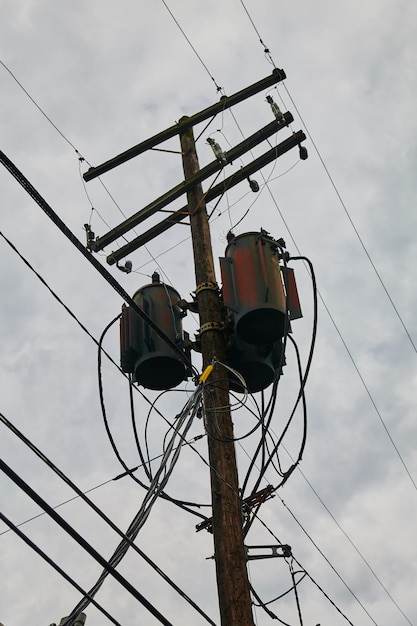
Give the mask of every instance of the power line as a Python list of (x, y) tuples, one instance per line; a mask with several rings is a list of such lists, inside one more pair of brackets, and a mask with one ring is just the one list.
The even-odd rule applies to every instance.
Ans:
[(215, 79), (210, 72), (207, 66), (202, 59), (188, 37), (169, 7), (168, 6), (165, 0), (161, 0), (163, 4), (167, 10), (177, 26), (191, 48), (201, 64), (202, 65), (212, 81), (213, 81), (216, 87), (217, 92), (221, 92), (223, 88), (219, 86)]
[[(110, 226), (103, 217), (98, 210), (94, 207), (92, 202), (84, 180), (81, 174), (81, 163), (85, 162), (90, 167), (92, 167), (90, 162), (83, 156), (75, 146), (48, 115), (45, 111), (29, 92), (22, 83), (4, 62), (0, 60), (0, 63), (15, 81), (26, 95), (39, 111), (65, 141), (75, 152), (77, 156), (79, 164), (79, 173), (83, 186), (84, 191), (91, 207), (90, 221), (94, 211), (108, 228), (110, 228)], [(101, 177), (98, 177), (99, 182), (111, 200), (122, 215), (127, 217), (113, 195), (103, 181)], [(148, 249), (146, 249), (154, 261), (155, 260)], [(128, 240), (124, 237), (122, 238), (127, 241)]]
[(177, 436), (184, 437), (188, 431), (200, 406), (200, 400), (203, 390), (203, 384), (200, 383), (180, 414), (173, 434), (161, 461), (160, 465), (147, 491), (139, 510), (130, 524), (125, 536), (121, 541), (113, 553), (100, 576), (89, 592), (77, 605), (71, 612), (71, 616), (75, 616), (84, 611), (90, 602), (90, 598), (95, 596), (110, 573), (112, 568), (116, 568), (122, 560), (148, 518), (154, 504), (168, 482), (180, 454), (181, 446), (174, 447), (174, 443)]
[(0, 59), (0, 63), (4, 68), (10, 75), (18, 85), (39, 111), (45, 118), (54, 128), (69, 146), (71, 146), (78, 156), (82, 156), (74, 145), (56, 125), (52, 120), (41, 107), (28, 91), (4, 62)]
[[(109, 564), (107, 560), (97, 551), (70, 525), (38, 494), (17, 474), (0, 458), (0, 469), (27, 495), (39, 506), (68, 534), (87, 552), (114, 578), (138, 601), (161, 623), (167, 626), (173, 626), (171, 622), (160, 613), (133, 585), (113, 567)], [(65, 626), (70, 626), (71, 620), (78, 614), (72, 615), (65, 621)]]
[[(35, 543), (12, 522), (0, 511), (0, 519), (21, 539), (35, 552), (40, 556), (68, 582), (76, 589), (83, 594), (88, 593), (71, 577), (52, 559)], [(114, 624), (118, 626), (122, 625), (110, 614), (93, 598), (91, 598), (91, 602)]]
[[(417, 485), (410, 472), (397, 446), (394, 441), (382, 416), (359, 368), (344, 338), (319, 290), (317, 288), (317, 294), (321, 301), (346, 350), (372, 404), (383, 427), (403, 467), (416, 491), (417, 489)], [(301, 254), (290, 229), (268, 184), (268, 182), (265, 178), (262, 171), (260, 171), (266, 187), (275, 206), (282, 220), (299, 255)], [(243, 132), (238, 123), (232, 111), (231, 114), (243, 137), (244, 136)]]
[[(370, 618), (373, 623), (378, 626), (377, 622), (375, 622), (368, 612), (367, 610), (344, 580), (324, 554), (323, 554), (318, 546), (314, 542), (298, 521), (292, 512), (280, 497), (281, 501), (301, 528), (329, 565), (334, 572), (354, 598)], [(293, 556), (295, 562), (299, 565), (309, 578), (322, 593), (326, 598), (351, 626), (355, 626), (353, 624), (336, 604), (316, 581), (312, 577), (296, 558)], [(281, 543), (276, 535), (262, 519), (258, 516), (258, 520), (262, 525), (278, 543)]]
[(192, 367), (193, 371), (197, 372), (183, 352), (153, 321), (134, 301), (122, 287), (114, 278), (95, 258), (78, 239), (59, 217), (50, 206), (22, 173), (8, 157), (0, 150), (0, 159), (2, 163), (51, 220), (101, 275), (137, 314), (169, 347), (188, 367)]
[[(322, 499), (314, 487), (302, 471), (298, 466), (298, 470), (317, 498), (339, 529), (343, 534), (368, 568), (376, 580), (392, 602), (409, 624), (413, 626), (412, 622), (409, 619), (378, 576), (368, 561), (341, 525)], [(287, 450), (285, 451), (289, 454)]]
[[(99, 341), (94, 337), (72, 311), (52, 289), (43, 277), (38, 273), (24, 256), (19, 251), (13, 243), (0, 231), (0, 235), (25, 264), (37, 277), (48, 290), (54, 298), (58, 301), (77, 323), (81, 328), (94, 342), (98, 346), (99, 364), (99, 379), (100, 399), (104, 418), (105, 413), (102, 395), (101, 378), (101, 353), (104, 353), (110, 361), (124, 377), (129, 378), (121, 369), (113, 359), (102, 346), (102, 336)], [(133, 474), (140, 466), (133, 469), (129, 469), (120, 456), (118, 452), (108, 427), (106, 418), (104, 421), (109, 439), (118, 459), (125, 471), (124, 475), (128, 474), (136, 482), (143, 488), (147, 489), (146, 485), (136, 478)], [(181, 508), (201, 518), (206, 519), (206, 517), (188, 508), (185, 503), (179, 501), (161, 492), (161, 497), (175, 504)], [(158, 409), (148, 399), (140, 390), (138, 387), (134, 387), (137, 392), (141, 394), (142, 398), (151, 405), (158, 414), (165, 419)], [(195, 448), (191, 445), (192, 441), (186, 442), (180, 445), (189, 445), (196, 454), (207, 464), (207, 463)], [(152, 460), (160, 458), (159, 455)], [(193, 506), (203, 506), (201, 505), (193, 504)], [(117, 316), (113, 322), (117, 320), (119, 316)], [(130, 388), (132, 386), (129, 380)], [(34, 519), (39, 516), (34, 516)], [(116, 479), (122, 477), (118, 476)], [(194, 438), (194, 441), (198, 438)]]
[[(412, 338), (410, 333), (383, 280), (363, 240), (360, 235), (358, 230), (351, 216), (331, 174), (325, 163), (323, 158), (300, 112), (285, 83), (283, 85), (286, 92), (305, 129), (308, 136), (331, 184), (346, 215), (355, 233), (358, 240), (388, 299), (407, 336), (410, 343), (417, 355), (417, 347)], [(243, 1), (240, 1), (249, 19), (270, 62), (275, 68), (276, 66), (269, 49), (263, 41), (258, 30)]]
[[(46, 465), (50, 469), (66, 484), (104, 521), (124, 540), (128, 542), (130, 547), (149, 565), (184, 599), (211, 624), (214, 624), (210, 619), (195, 602), (168, 577), (159, 566), (123, 533), (117, 525), (91, 500), (85, 494), (96, 488), (88, 490), (88, 492), (82, 492), (75, 483), (70, 480), (48, 457), (13, 424), (7, 418), (4, 414), (0, 412), (0, 421)], [(110, 480), (116, 480), (121, 477), (118, 476)], [(106, 484), (111, 481), (108, 481), (99, 486)], [(44, 514), (48, 512), (44, 510)]]

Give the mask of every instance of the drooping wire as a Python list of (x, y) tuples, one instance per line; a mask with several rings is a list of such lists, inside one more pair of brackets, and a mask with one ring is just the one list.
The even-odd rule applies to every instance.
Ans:
[[(35, 543), (0, 511), (0, 519), (21, 539), (35, 552), (40, 556), (68, 582), (78, 591), (83, 594), (87, 594), (87, 592), (52, 559)], [(110, 614), (93, 598), (91, 598), (91, 603), (110, 621), (117, 626), (121, 626), (121, 624)]]
[(133, 382), (131, 374), (129, 377), (129, 400), (131, 415), (131, 420), (134, 437), (135, 442), (136, 446), (142, 466), (149, 481), (152, 481), (151, 469), (149, 455), (148, 456), (148, 462), (146, 462), (143, 453), (140, 443), (137, 429), (135, 413), (133, 394)]
[(296, 603), (298, 615), (299, 616), (300, 626), (303, 626), (303, 622), (300, 603), (298, 593), (297, 585), (295, 577), (295, 574), (292, 561), (290, 561), (289, 566), (290, 571), (293, 583), (293, 588), (295, 596)]
[[(102, 345), (104, 338), (111, 327), (120, 317), (118, 314), (112, 321), (107, 324), (100, 337), (98, 345), (97, 360), (97, 366), (99, 395), (100, 403), (105, 430), (114, 453), (117, 459), (123, 468), (126, 475), (129, 475), (139, 486), (148, 491), (149, 486), (145, 485), (141, 480), (136, 477), (131, 469), (127, 465), (123, 459), (117, 447), (110, 429), (109, 423), (107, 417), (107, 413), (104, 400), (104, 395), (102, 375), (102, 359), (101, 355), (102, 351)], [(171, 502), (190, 513), (205, 520), (205, 516), (187, 507), (184, 503), (169, 496), (161, 490), (160, 497)], [(184, 437), (183, 441), (186, 441)]]
[[(296, 343), (289, 333), (285, 335), (290, 339), (294, 346), (296, 353), (298, 368), (300, 379), (300, 389), (294, 406), (285, 426), (273, 448), (272, 452), (268, 452), (269, 458), (265, 461), (265, 457), (266, 434), (268, 434), (272, 411), (270, 415), (267, 428), (265, 429), (264, 436), (259, 444), (248, 470), (243, 483), (242, 490), (246, 488), (251, 473), (260, 450), (263, 449), (263, 457), (261, 469), (258, 477), (251, 491), (256, 492), (263, 477), (268, 467), (272, 462), (274, 456), (276, 455), (292, 421), (299, 403), (302, 399), (303, 409), (303, 435), (297, 460), (283, 475), (281, 483), (276, 487), (277, 489), (286, 482), (301, 460), (306, 443), (307, 423), (307, 411), (304, 391), (311, 365), (315, 344), (317, 329), (317, 289), (313, 265), (309, 260), (302, 258), (310, 264), (311, 275), (313, 291), (313, 327), (309, 353), (304, 373), (302, 376), (299, 352)], [(271, 398), (272, 406), (274, 406), (276, 401), (277, 385), (274, 385)], [(293, 257), (293, 260), (299, 260), (299, 257)]]
[[(293, 591), (294, 587), (294, 584), (293, 586), (282, 593), (278, 596), (272, 599), (267, 601), (263, 601), (262, 605), (265, 606), (269, 605), (279, 600)], [(295, 582), (296, 586), (298, 586), (307, 575), (307, 573), (303, 570), (297, 572), (295, 573), (300, 573), (304, 574), (300, 577), (301, 578)]]

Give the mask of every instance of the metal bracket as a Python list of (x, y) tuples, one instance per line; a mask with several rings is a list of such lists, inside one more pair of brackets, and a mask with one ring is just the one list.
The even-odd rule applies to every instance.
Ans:
[(224, 324), (219, 323), (215, 322), (207, 322), (201, 326), (199, 330), (199, 334), (200, 336), (205, 332), (209, 331), (210, 330), (217, 330), (221, 331), (224, 330)]
[[(268, 486), (244, 499), (242, 503), (242, 518), (244, 521), (245, 515), (257, 504), (262, 504), (266, 500), (273, 497), (273, 493), (274, 489), (272, 485), (268, 485)], [(209, 518), (196, 525), (196, 532), (205, 529), (211, 533), (212, 531), (212, 518)]]
[(219, 289), (217, 283), (211, 282), (204, 282), (197, 286), (195, 292), (196, 295), (205, 290), (209, 290), (214, 291), (217, 293)]
[[(278, 557), (283, 558), (287, 558), (292, 556), (291, 546), (284, 544), (279, 544), (275, 545), (265, 545), (249, 546), (245, 546), (246, 556), (247, 560), (253, 560), (274, 558)], [(261, 550), (259, 549), (271, 550), (271, 553), (267, 554), (250, 554), (250, 551), (255, 550)]]

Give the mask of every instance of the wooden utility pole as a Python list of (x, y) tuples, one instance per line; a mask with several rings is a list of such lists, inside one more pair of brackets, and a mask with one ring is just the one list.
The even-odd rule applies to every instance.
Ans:
[[(219, 605), (222, 626), (254, 626), (242, 528), (242, 508), (239, 493), (237, 469), (229, 400), (228, 371), (220, 364), (225, 362), (225, 344), (222, 326), (222, 305), (216, 281), (207, 213), (201, 183), (197, 183), (187, 193), (193, 247), (196, 283), (196, 294), (200, 323), (200, 337), (203, 361), (203, 369), (215, 359), (217, 363), (206, 388), (204, 399), (209, 453), (212, 497), (212, 520)], [(199, 171), (192, 126), (180, 134), (185, 182)], [(188, 119), (181, 118), (180, 124)]]
[[(302, 131), (298, 131), (216, 185), (212, 186), (203, 195), (202, 182), (220, 170), (224, 164), (217, 159), (200, 170), (195, 147), (193, 127), (285, 79), (285, 71), (275, 68), (272, 74), (229, 97), (223, 95), (220, 101), (189, 117), (185, 116), (173, 126), (142, 142), (83, 174), (84, 181), (91, 180), (175, 136), (180, 135), (185, 180), (131, 216), (102, 236), (94, 239), (94, 233), (87, 233), (87, 248), (93, 252), (98, 252), (158, 212), (185, 193), (187, 194), (187, 206), (175, 211), (163, 220), (110, 254), (106, 260), (111, 266), (179, 222), (189, 216), (191, 228), (196, 282), (196, 298), (200, 321), (199, 337), (203, 360), (203, 370), (215, 361), (215, 366), (205, 387), (204, 397), (209, 453), (212, 499), (212, 524), (221, 626), (254, 626), (242, 526), (242, 504), (240, 496), (229, 397), (228, 370), (221, 364), (226, 362), (225, 338), (222, 315), (222, 303), (215, 275), (210, 232), (205, 202), (211, 201), (293, 148), (299, 146), (301, 159), (301, 142), (307, 138)], [(226, 153), (226, 162), (230, 163), (291, 123), (294, 117), (288, 112), (282, 113), (270, 97), (269, 99), (275, 119)]]

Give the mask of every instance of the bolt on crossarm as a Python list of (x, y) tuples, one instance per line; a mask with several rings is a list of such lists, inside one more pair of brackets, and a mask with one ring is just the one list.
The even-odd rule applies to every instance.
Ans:
[[(238, 480), (233, 431), (230, 409), (227, 371), (217, 362), (205, 393), (206, 423), (208, 438), (212, 499), (213, 531), (218, 594), (221, 622), (221, 626), (254, 626), (242, 527), (242, 513), (238, 485)], [(222, 329), (222, 304), (216, 283), (209, 225), (201, 184), (196, 184), (187, 194), (194, 258), (196, 282), (196, 296), (200, 321), (200, 337), (204, 368), (214, 360), (225, 362), (225, 344)], [(185, 179), (192, 177), (199, 169), (192, 127), (180, 134)]]

